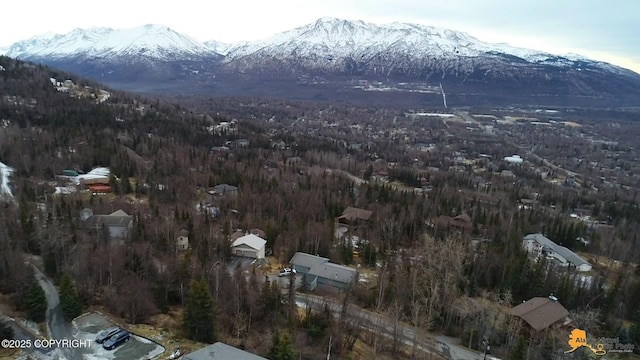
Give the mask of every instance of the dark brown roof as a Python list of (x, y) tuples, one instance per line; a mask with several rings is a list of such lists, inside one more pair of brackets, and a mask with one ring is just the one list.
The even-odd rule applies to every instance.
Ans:
[(351, 221), (358, 220), (362, 220), (366, 221), (370, 219), (373, 213), (373, 212), (369, 210), (361, 209), (349, 206), (348, 208), (344, 210), (342, 214), (338, 219), (341, 220), (346, 220)]
[(178, 236), (181, 237), (188, 237), (189, 234), (188, 230), (184, 229), (182, 229), (178, 232)]
[(567, 317), (569, 313), (559, 302), (543, 297), (535, 297), (511, 309), (511, 315), (520, 317), (535, 330), (539, 331), (547, 328), (553, 324)]
[(250, 233), (260, 237), (264, 239), (266, 239), (266, 234), (263, 230), (256, 228), (249, 230)]
[(473, 226), (471, 219), (467, 214), (462, 214), (454, 218), (444, 215), (438, 217), (435, 221), (435, 225), (438, 227), (452, 227), (468, 231), (472, 230)]
[(229, 240), (230, 241), (232, 242), (245, 235), (245, 232), (244, 232), (240, 230), (236, 231), (230, 235)]
[(471, 223), (471, 218), (466, 214), (462, 214), (453, 218), (453, 220), (454, 220), (465, 223)]

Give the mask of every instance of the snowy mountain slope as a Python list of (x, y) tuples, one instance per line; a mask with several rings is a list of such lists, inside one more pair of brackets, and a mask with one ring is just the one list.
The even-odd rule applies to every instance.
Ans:
[(213, 40), (204, 42), (204, 44), (209, 49), (217, 53), (222, 55), (226, 55), (228, 51), (233, 44), (230, 44)]
[(443, 28), (404, 23), (378, 24), (324, 17), (312, 23), (256, 41), (227, 44), (213, 40), (202, 43), (161, 25), (147, 25), (131, 29), (117, 30), (106, 28), (77, 29), (65, 35), (48, 34), (13, 44), (5, 53), (10, 56), (42, 63), (98, 80), (115, 88), (148, 92), (198, 92), (212, 94), (259, 96), (263, 94), (298, 97), (305, 93), (311, 98), (335, 98), (340, 91), (363, 91), (361, 86), (353, 87), (355, 82), (415, 83), (418, 88), (441, 84), (447, 88), (447, 96), (454, 100), (456, 92), (466, 101), (471, 97), (496, 99), (495, 94), (507, 100), (519, 95), (525, 101), (535, 98), (561, 100), (561, 96), (571, 96), (583, 105), (599, 99), (605, 104), (615, 103), (634, 104), (640, 101), (640, 75), (617, 66), (572, 54), (559, 55), (507, 45), (483, 42), (468, 34)]
[(13, 195), (11, 189), (9, 185), (9, 178), (14, 170), (8, 166), (1, 162), (0, 163), (0, 199), (12, 199)]
[(47, 34), (13, 44), (6, 52), (8, 56), (25, 59), (59, 58), (84, 56), (85, 57), (107, 57), (145, 56), (163, 60), (190, 57), (210, 54), (211, 50), (208, 47), (189, 37), (164, 26), (150, 24), (134, 28), (116, 30), (109, 28), (76, 29), (64, 35)]
[(483, 42), (465, 33), (443, 28), (404, 23), (394, 23), (381, 25), (359, 21), (351, 21), (327, 17), (323, 17), (313, 23), (278, 34), (261, 41), (247, 42), (232, 45), (227, 49), (225, 63), (238, 62), (235, 66), (244, 70), (257, 64), (264, 65), (271, 61), (286, 62), (292, 61), (320, 68), (329, 69), (345, 65), (337, 59), (352, 59), (360, 64), (368, 63), (372, 66), (391, 68), (410, 68), (436, 66), (443, 70), (448, 67), (457, 66), (463, 71), (465, 66), (459, 61), (477, 63), (480, 58), (493, 58), (497, 57), (510, 58), (511, 62), (549, 65), (565, 68), (575, 66), (579, 63), (585, 63), (611, 71), (625, 72), (627, 70), (608, 64), (590, 60), (580, 56), (562, 56), (508, 45)]
[[(186, 59), (196, 56), (225, 55), (223, 62), (228, 64), (251, 55), (254, 61), (260, 62), (260, 58), (276, 58), (280, 60), (305, 60), (316, 66), (334, 66), (324, 61), (348, 58), (361, 62), (365, 61), (387, 62), (391, 65), (409, 61), (414, 65), (425, 63), (425, 59), (445, 60), (486, 56), (506, 55), (534, 64), (541, 63), (560, 66), (571, 66), (578, 62), (606, 65), (578, 55), (561, 56), (507, 45), (483, 42), (465, 33), (443, 28), (406, 23), (376, 24), (359, 21), (351, 21), (328, 17), (323, 17), (313, 23), (274, 35), (262, 41), (244, 42), (229, 44), (212, 40), (202, 43), (162, 25), (146, 25), (129, 29), (95, 28), (74, 30), (63, 35), (49, 33), (16, 43), (0, 51), (4, 55), (25, 59), (57, 59), (85, 57), (115, 58), (143, 56), (160, 60), (175, 60)], [(618, 68), (607, 64), (609, 70)]]
[(413, 57), (427, 56), (445, 56), (449, 57), (468, 56), (477, 56), (490, 51), (498, 51), (518, 56), (526, 60), (532, 60), (552, 56), (531, 50), (517, 48), (506, 45), (485, 43), (465, 33), (442, 28), (402, 23), (396, 23), (381, 25), (359, 21), (351, 21), (324, 17), (311, 24), (278, 34), (262, 41), (232, 45), (228, 52), (227, 61), (258, 52), (271, 51), (280, 55), (315, 56), (327, 55), (336, 57), (368, 54), (389, 49), (399, 53), (413, 53)]

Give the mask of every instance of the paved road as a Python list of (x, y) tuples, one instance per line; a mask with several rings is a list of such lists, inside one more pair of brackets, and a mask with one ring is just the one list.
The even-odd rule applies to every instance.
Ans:
[[(59, 340), (66, 339), (74, 339), (74, 337), (70, 325), (66, 322), (60, 305), (59, 296), (57, 290), (53, 284), (37, 267), (33, 266), (36, 278), (43, 289), (46, 296), (48, 305), (47, 314), (47, 323), (49, 330), (49, 334), (50, 338)], [(61, 348), (57, 350), (68, 360), (84, 360), (82, 349), (76, 348)]]
[[(355, 318), (357, 325), (361, 328), (373, 332), (377, 332), (381, 335), (387, 338), (393, 338), (395, 333), (399, 334), (399, 341), (408, 346), (413, 346), (415, 340), (416, 347), (425, 353), (441, 359), (454, 360), (475, 360), (483, 358), (483, 354), (469, 349), (459, 345), (459, 339), (453, 338), (427, 333), (417, 328), (403, 322), (399, 323), (397, 329), (394, 329), (393, 320), (382, 315), (357, 307), (350, 303), (348, 312), (349, 316)], [(341, 308), (340, 304), (328, 301), (320, 297), (311, 295), (300, 294), (296, 296), (296, 303), (300, 306), (309, 306), (317, 309), (322, 308), (326, 303), (336, 316), (339, 316)], [(386, 324), (381, 327), (380, 324)]]
[[(8, 319), (5, 323), (13, 329), (14, 334), (13, 338), (17, 340), (29, 340), (32, 345), (37, 338), (31, 331), (27, 329), (22, 325), (12, 319)], [(30, 348), (22, 350), (29, 354), (36, 352), (43, 354), (48, 354), (54, 351), (54, 348), (37, 348), (33, 346)], [(2, 320), (2, 314), (0, 314), (0, 320)]]

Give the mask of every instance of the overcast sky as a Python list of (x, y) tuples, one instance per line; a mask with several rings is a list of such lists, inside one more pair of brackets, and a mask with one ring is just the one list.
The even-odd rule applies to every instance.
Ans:
[(48, 32), (65, 33), (79, 27), (105, 26), (115, 28), (129, 28), (151, 23), (165, 25), (201, 41), (214, 40), (225, 42), (262, 39), (279, 32), (304, 25), (324, 16), (381, 23), (408, 22), (445, 27), (466, 32), (483, 41), (508, 43), (512, 45), (557, 53), (575, 53), (617, 64), (640, 72), (640, 0), (389, 0), (181, 0), (177, 1), (113, 0), (104, 2), (92, 0), (9, 0), (0, 5), (3, 16), (0, 22), (0, 46), (7, 46), (15, 42)]

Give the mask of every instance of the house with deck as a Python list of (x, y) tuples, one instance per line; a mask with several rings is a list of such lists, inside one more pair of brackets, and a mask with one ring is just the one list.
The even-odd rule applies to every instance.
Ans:
[(536, 257), (541, 257), (543, 256), (557, 265), (569, 268), (574, 268), (578, 271), (583, 272), (591, 271), (592, 265), (581, 257), (569, 249), (559, 245), (540, 233), (526, 235), (523, 240), (523, 248), (530, 254)]

